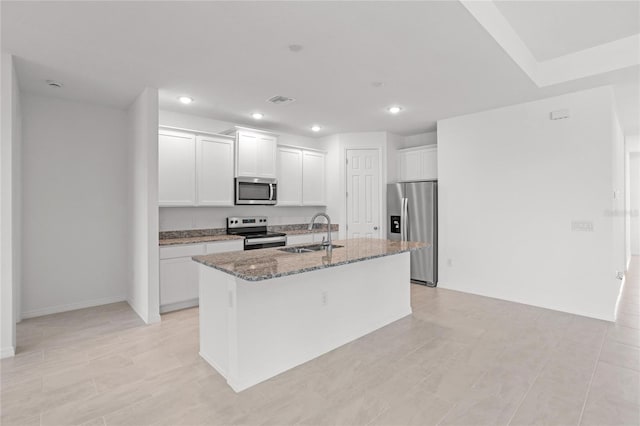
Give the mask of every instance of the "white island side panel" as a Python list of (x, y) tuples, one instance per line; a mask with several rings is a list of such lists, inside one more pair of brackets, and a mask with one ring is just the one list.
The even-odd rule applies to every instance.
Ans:
[[(240, 391), (321, 355), (412, 313), (410, 302), (409, 252), (258, 282), (245, 281), (205, 266), (199, 266), (208, 272), (201, 274), (201, 287), (223, 287), (232, 295), (201, 289), (201, 296), (224, 297), (225, 304), (227, 335), (222, 330), (223, 315), (200, 315), (207, 322), (201, 324), (201, 352), (204, 358), (225, 376), (230, 386), (236, 391)], [(221, 302), (209, 303), (201, 300), (201, 311), (210, 307), (220, 310)], [(227, 344), (226, 361), (221, 350), (223, 344)]]

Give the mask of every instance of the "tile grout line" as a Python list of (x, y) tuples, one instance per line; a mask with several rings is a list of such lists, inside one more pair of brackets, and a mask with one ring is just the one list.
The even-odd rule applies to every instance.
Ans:
[(600, 360), (602, 351), (607, 337), (609, 333), (609, 328), (608, 326), (605, 334), (604, 335), (600, 347), (589, 383), (579, 418), (577, 425), (581, 425), (584, 413), (592, 387), (592, 385)]
[[(518, 411), (522, 405), (539, 378), (541, 374), (544, 370), (551, 360), (552, 356), (549, 356), (537, 372), (535, 377), (531, 383), (527, 390), (518, 403), (515, 409), (509, 419), (506, 425), (510, 426)], [(553, 347), (557, 347), (560, 339), (558, 339)]]

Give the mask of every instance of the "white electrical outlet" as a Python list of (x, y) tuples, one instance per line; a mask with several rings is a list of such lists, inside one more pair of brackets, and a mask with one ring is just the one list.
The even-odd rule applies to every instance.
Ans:
[(327, 291), (323, 291), (322, 294), (322, 304), (323, 306), (327, 306), (328, 304), (328, 293)]
[(450, 257), (447, 261), (447, 265), (450, 267), (454, 266), (453, 265), (453, 261)]

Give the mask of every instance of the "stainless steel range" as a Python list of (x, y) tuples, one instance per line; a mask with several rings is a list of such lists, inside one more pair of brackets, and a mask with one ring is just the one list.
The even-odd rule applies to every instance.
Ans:
[(244, 250), (260, 249), (264, 248), (286, 246), (286, 234), (282, 233), (267, 231), (267, 217), (261, 216), (253, 217), (227, 217), (227, 234), (237, 235), (245, 237), (244, 244)]

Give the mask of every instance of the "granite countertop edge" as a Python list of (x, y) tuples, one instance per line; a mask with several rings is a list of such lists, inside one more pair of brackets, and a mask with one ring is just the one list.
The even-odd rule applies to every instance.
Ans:
[[(215, 235), (205, 235), (168, 238), (159, 237), (159, 246), (162, 247), (179, 245), (196, 244), (211, 242), (226, 241), (244, 239), (244, 237), (235, 235), (230, 235), (226, 233), (226, 229), (214, 230), (218, 232), (224, 231), (225, 233), (219, 233)], [(310, 230), (306, 229), (276, 229), (276, 232), (281, 232), (287, 235), (321, 234), (327, 232), (326, 229), (314, 229)], [(332, 225), (332, 232), (338, 232), (337, 225)], [(187, 231), (167, 231), (170, 232), (189, 232)], [(282, 227), (291, 226), (289, 225), (283, 225)], [(273, 228), (281, 227), (279, 225)], [(300, 225), (292, 225), (296, 227)]]
[(226, 269), (222, 267), (212, 264), (198, 258), (203, 257), (204, 256), (193, 256), (192, 260), (196, 262), (228, 274), (246, 281), (255, 282), (268, 280), (288, 276), (300, 274), (333, 267), (356, 263), (377, 258), (386, 257), (418, 250), (424, 248), (425, 246), (421, 247), (415, 247), (399, 250), (392, 253), (382, 253), (355, 259), (351, 259), (335, 263), (327, 264), (322, 264), (310, 267), (298, 269), (291, 271), (265, 275), (260, 275), (256, 276), (252, 275), (247, 275)]

